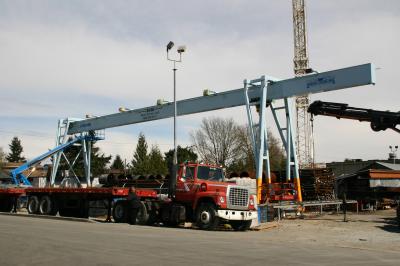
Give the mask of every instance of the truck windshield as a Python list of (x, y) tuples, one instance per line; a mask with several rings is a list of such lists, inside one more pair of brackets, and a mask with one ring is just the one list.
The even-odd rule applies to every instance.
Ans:
[(198, 168), (197, 177), (198, 179), (214, 181), (223, 181), (223, 177), (224, 177), (223, 173), (223, 169), (219, 168), (215, 168), (203, 166), (199, 166)]

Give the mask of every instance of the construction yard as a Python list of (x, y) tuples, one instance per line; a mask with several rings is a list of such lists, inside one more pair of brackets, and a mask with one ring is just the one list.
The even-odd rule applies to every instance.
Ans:
[[(252, 265), (268, 264), (287, 265), (397, 265), (400, 258), (400, 228), (395, 225), (393, 209), (371, 213), (355, 214), (348, 214), (348, 222), (342, 222), (343, 216), (327, 214), (320, 217), (292, 220), (285, 220), (278, 223), (271, 223), (268, 228), (258, 231), (250, 231), (239, 233), (228, 231), (211, 232), (193, 229), (171, 228), (148, 226), (132, 226), (125, 224), (111, 224), (100, 222), (83, 222), (63, 220), (58, 218), (48, 219), (6, 215), (1, 215), (0, 234), (1, 265), (70, 265), (74, 264), (85, 265), (188, 265)], [(21, 246), (25, 251), (20, 253)]]
[(137, 1), (133, 0), (97, 1), (0, 1), (0, 199), (0, 265), (293, 265), (400, 265), (400, 165), (398, 160), (400, 124), (398, 81), (400, 2), (395, 0), (377, 1), (349, 0), (325, 1), (292, 0), (218, 1)]

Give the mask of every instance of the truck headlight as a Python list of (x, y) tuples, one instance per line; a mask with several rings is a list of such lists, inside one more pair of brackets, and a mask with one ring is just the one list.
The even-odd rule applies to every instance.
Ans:
[(222, 195), (219, 199), (220, 203), (224, 203), (225, 201), (225, 199)]
[(250, 205), (253, 206), (254, 206), (254, 200), (251, 196), (250, 201)]

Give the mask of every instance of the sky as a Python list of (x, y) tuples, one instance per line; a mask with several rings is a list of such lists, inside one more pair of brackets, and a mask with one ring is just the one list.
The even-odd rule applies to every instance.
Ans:
[[(282, 78), (293, 78), (293, 34), (291, 0), (255, 0), (251, 1), (227, 0), (183, 1), (63, 0), (44, 1), (0, 0), (0, 145), (6, 153), (13, 135), (22, 139), (25, 157), (32, 158), (53, 147), (58, 119), (69, 117), (83, 118), (86, 114), (99, 115), (114, 113), (122, 106), (133, 109), (156, 104), (157, 99), (173, 100), (172, 64), (166, 60), (165, 46), (171, 39), (177, 45), (186, 45), (187, 49), (177, 71), (177, 100), (200, 96), (205, 88), (220, 92), (242, 87), (243, 79), (251, 79), (266, 75)], [(326, 93), (311, 95), (311, 101), (318, 100), (347, 103), (351, 106), (384, 110), (399, 111), (398, 64), (400, 60), (400, 2), (396, 0), (375, 1), (371, 0), (339, 0), (335, 1), (307, 0), (307, 23), (310, 66), (319, 72), (372, 62), (377, 66), (377, 82), (375, 86), (364, 86)], [(400, 145), (399, 133), (388, 130), (376, 133), (371, 130), (368, 123), (317, 116), (314, 123), (316, 162), (342, 161), (346, 158), (383, 159), (388, 157), (389, 145)], [(163, 152), (173, 147), (173, 129), (172, 118), (148, 123), (106, 130), (106, 140), (97, 143), (104, 153), (114, 155), (119, 154), (130, 162), (140, 132), (144, 133), (150, 145), (158, 145)], [(229, 109), (178, 118), (178, 145), (191, 145), (190, 133), (199, 128), (202, 119), (209, 117), (233, 117), (238, 124), (247, 124), (245, 107)], [(270, 114), (267, 118), (268, 126), (277, 135)]]

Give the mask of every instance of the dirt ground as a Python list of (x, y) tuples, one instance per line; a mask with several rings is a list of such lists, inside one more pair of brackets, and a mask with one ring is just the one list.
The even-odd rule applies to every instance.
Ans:
[(325, 214), (321, 216), (309, 216), (304, 219), (286, 219), (276, 223), (277, 226), (262, 230), (263, 231), (268, 231), (271, 237), (285, 241), (301, 243), (312, 243), (330, 246), (345, 247), (360, 249), (370, 249), (395, 252), (400, 254), (400, 227), (395, 219), (396, 213), (394, 209), (371, 212), (355, 213), (348, 213), (347, 218), (348, 222), (343, 222), (343, 214)]

